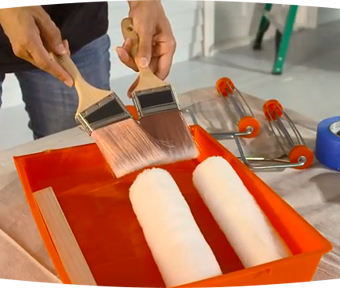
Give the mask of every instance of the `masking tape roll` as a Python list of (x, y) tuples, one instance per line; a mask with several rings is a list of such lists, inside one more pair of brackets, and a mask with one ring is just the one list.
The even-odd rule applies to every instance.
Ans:
[(320, 122), (318, 126), (317, 131), (316, 144), (315, 155), (319, 162), (326, 166), (326, 167), (330, 168), (334, 170), (340, 171), (340, 116), (338, 117), (334, 117), (326, 119)]

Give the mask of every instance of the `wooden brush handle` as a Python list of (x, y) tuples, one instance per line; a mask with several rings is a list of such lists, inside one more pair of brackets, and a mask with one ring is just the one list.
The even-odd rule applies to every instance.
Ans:
[[(138, 34), (134, 31), (132, 19), (130, 18), (126, 18), (122, 20), (121, 25), (122, 33), (125, 40), (129, 38), (132, 42), (132, 47), (130, 53), (129, 53), (131, 57), (135, 59), (137, 55), (138, 52), (139, 38)], [(138, 66), (137, 62), (136, 65)]]
[(130, 53), (130, 55), (134, 60), (139, 71), (139, 80), (138, 84), (134, 90), (134, 91), (138, 91), (142, 90), (149, 89), (165, 86), (169, 84), (160, 79), (153, 73), (149, 67), (145, 68), (140, 68), (136, 59), (138, 51), (139, 43), (139, 38), (133, 27), (133, 22), (131, 18), (124, 18), (121, 23), (121, 28), (123, 36), (125, 40), (129, 38), (132, 42), (132, 47)]
[(74, 80), (75, 84), (74, 82), (75, 86), (81, 82), (85, 81), (82, 76), (80, 72), (73, 61), (72, 60), (69, 55), (66, 54), (58, 56), (52, 53), (51, 54), (55, 61), (65, 69), (70, 75)]
[(79, 104), (77, 110), (77, 114), (80, 113), (98, 102), (112, 93), (111, 91), (103, 90), (97, 88), (89, 84), (82, 76), (75, 64), (72, 60), (69, 55), (66, 54), (58, 56), (53, 54), (51, 54), (55, 61), (60, 65), (70, 74), (74, 81), (74, 85), (77, 91), (79, 99)]

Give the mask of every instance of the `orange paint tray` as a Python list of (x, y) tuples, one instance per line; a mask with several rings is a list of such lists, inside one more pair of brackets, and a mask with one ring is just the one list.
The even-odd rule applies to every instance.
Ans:
[[(201, 153), (199, 159), (164, 166), (172, 175), (183, 193), (202, 232), (213, 251), (223, 271), (224, 275), (185, 285), (192, 287), (259, 285), (311, 281), (322, 256), (332, 249), (332, 245), (272, 190), (241, 162), (204, 130), (199, 126), (195, 125), (190, 128)], [(95, 279), (98, 286), (160, 287), (164, 287), (164, 283), (153, 259), (131, 206), (127, 191), (138, 173), (133, 173), (119, 180), (114, 179), (95, 143), (81, 146), (48, 151), (30, 155), (15, 157), (15, 163), (31, 210), (47, 250), (63, 283), (71, 283), (51, 239), (32, 194), (47, 187), (52, 187)], [(198, 163), (213, 155), (223, 156), (233, 167), (293, 253), (292, 257), (251, 268), (245, 269), (199, 196), (192, 183), (192, 173)]]

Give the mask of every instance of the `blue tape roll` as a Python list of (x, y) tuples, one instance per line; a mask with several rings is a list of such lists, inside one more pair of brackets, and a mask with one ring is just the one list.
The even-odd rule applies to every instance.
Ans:
[(315, 155), (318, 161), (329, 168), (335, 170), (340, 171), (340, 117), (333, 117), (324, 120), (320, 122), (317, 129), (316, 146), (315, 151)]

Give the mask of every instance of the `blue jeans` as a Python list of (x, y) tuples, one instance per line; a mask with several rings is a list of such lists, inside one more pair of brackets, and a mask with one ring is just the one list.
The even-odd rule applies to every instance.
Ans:
[[(78, 104), (78, 96), (75, 88), (70, 88), (53, 76), (39, 69), (22, 72), (16, 72), (15, 75), (19, 82), (25, 107), (30, 119), (28, 126), (33, 132), (34, 139), (36, 139), (68, 129), (76, 126), (75, 114)], [(108, 35), (105, 35), (92, 42), (84, 47), (76, 53), (71, 56), (73, 60), (83, 76), (85, 80), (94, 86), (101, 89), (110, 90), (110, 40)], [(1, 107), (2, 84), (6, 76), (0, 73), (0, 105)], [(15, 115), (12, 120), (15, 121)]]

